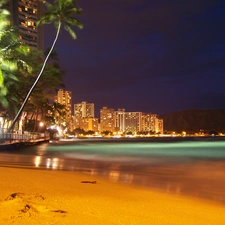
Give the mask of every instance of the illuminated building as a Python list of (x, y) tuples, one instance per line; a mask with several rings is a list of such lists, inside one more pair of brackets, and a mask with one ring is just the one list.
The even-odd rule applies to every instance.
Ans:
[(155, 123), (156, 119), (158, 116), (157, 114), (147, 113), (143, 113), (142, 116), (142, 131), (146, 131), (149, 132), (147, 131), (155, 132)]
[(120, 132), (125, 132), (125, 109), (118, 109), (118, 111), (115, 111), (114, 114), (114, 123), (115, 131)]
[(125, 112), (125, 129), (126, 133), (129, 132), (136, 133), (142, 130), (142, 112)]
[(143, 113), (142, 116), (142, 131), (159, 133), (163, 133), (163, 119), (159, 119), (158, 116), (158, 114), (147, 113)]
[(67, 91), (60, 89), (57, 94), (56, 98), (56, 102), (57, 102), (65, 106), (66, 110), (66, 122), (72, 121), (71, 120), (72, 104), (72, 93), (71, 91)]
[(85, 117), (87, 118), (74, 118), (74, 124), (75, 128), (79, 128), (82, 129), (87, 132), (87, 131), (91, 131), (98, 132), (98, 118), (89, 118)]
[(98, 132), (98, 118), (94, 118), (94, 103), (88, 103), (84, 101), (80, 103), (74, 104), (74, 127), (77, 128), (83, 129), (85, 132), (92, 130), (90, 131)]
[(110, 108), (104, 107), (100, 110), (100, 124), (101, 132), (106, 131), (114, 132), (114, 112), (115, 110)]
[(94, 118), (94, 103), (81, 102), (83, 103), (74, 104), (74, 116), (77, 118), (92, 118), (90, 117)]
[(7, 6), (11, 14), (12, 21), (14, 26), (18, 28), (19, 35), (21, 42), (31, 47), (38, 48), (36, 49), (43, 50), (44, 48), (44, 39), (43, 26), (39, 26), (37, 29), (37, 22), (40, 18), (43, 12), (43, 2), (45, 1), (39, 0), (10, 0)]
[(163, 134), (163, 119), (156, 118), (155, 121), (155, 132), (157, 133), (159, 133)]

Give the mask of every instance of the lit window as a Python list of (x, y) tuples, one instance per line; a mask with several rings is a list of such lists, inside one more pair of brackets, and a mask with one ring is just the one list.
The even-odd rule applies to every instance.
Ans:
[(34, 24), (34, 22), (32, 21), (26, 21), (27, 26), (33, 26)]

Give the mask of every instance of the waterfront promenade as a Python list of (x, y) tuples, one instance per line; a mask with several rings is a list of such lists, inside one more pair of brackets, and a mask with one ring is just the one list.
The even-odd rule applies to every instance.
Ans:
[(35, 143), (39, 142), (48, 141), (50, 138), (48, 133), (29, 132), (23, 132), (25, 133), (19, 132), (7, 132), (2, 130), (0, 133), (0, 148), (3, 146), (9, 146), (18, 144), (31, 143)]

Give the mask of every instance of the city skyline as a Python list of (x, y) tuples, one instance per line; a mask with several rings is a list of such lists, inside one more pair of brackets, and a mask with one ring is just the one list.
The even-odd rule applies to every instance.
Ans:
[[(70, 106), (70, 114), (74, 110), (74, 114), (71, 118), (73, 122), (74, 129), (77, 128), (83, 129), (87, 131), (91, 130), (97, 132), (102, 131), (108, 131), (114, 133), (114, 132), (119, 133), (136, 132), (134, 133), (141, 132), (154, 132), (159, 133), (157, 132), (163, 133), (163, 119), (157, 114), (142, 112), (138, 111), (132, 112), (128, 112), (124, 109), (120, 109), (108, 108), (107, 106), (103, 106), (100, 110), (99, 118), (94, 116), (95, 111), (94, 108), (94, 103), (88, 103), (84, 101), (84, 102), (74, 104), (74, 107)], [(64, 96), (71, 93), (71, 92), (64, 90)], [(58, 93), (58, 98), (59, 100), (59, 95), (62, 91), (61, 89)], [(62, 104), (66, 105), (66, 101), (63, 102), (61, 101)]]
[[(85, 101), (81, 101), (83, 102), (77, 102), (72, 104), (72, 105), (70, 104), (72, 116), (76, 116), (77, 112), (78, 114), (78, 109), (77, 109), (79, 106), (79, 116), (77, 116), (78, 118), (87, 117), (87, 118), (90, 117), (100, 118), (100, 112), (104, 107), (112, 109), (116, 111), (120, 111), (123, 110), (125, 112), (138, 112), (145, 113), (158, 114), (156, 113), (150, 112), (144, 111), (144, 112), (139, 110), (131, 111), (126, 111), (126, 109), (125, 108), (121, 108), (123, 109), (116, 107), (118, 108), (113, 108), (107, 105), (101, 106), (98, 113), (95, 109), (95, 103), (92, 102), (92, 103)], [(88, 105), (90, 108), (90, 104), (92, 108), (91, 109), (93, 111), (93, 114), (89, 113), (91, 114), (89, 116), (85, 116), (81, 116), (84, 112), (82, 112), (82, 108), (81, 110), (82, 105)], [(69, 92), (72, 96), (72, 92), (67, 90), (64, 90), (60, 89), (57, 95), (59, 95), (59, 92)], [(61, 101), (56, 101), (62, 104), (67, 106), (67, 104), (66, 104)], [(89, 110), (91, 110), (87, 108), (87, 112), (86, 111), (85, 114), (86, 115)], [(97, 114), (99, 116), (91, 116)]]
[[(83, 15), (79, 16), (79, 20), (85, 25), (83, 30), (75, 30), (78, 38), (74, 41), (63, 31), (56, 46), (56, 50), (59, 55), (61, 67), (67, 73), (64, 81), (67, 90), (73, 91), (73, 103), (85, 101), (95, 103), (97, 113), (104, 104), (114, 108), (124, 108), (128, 111), (140, 111), (161, 114), (195, 108), (202, 109), (218, 109), (225, 108), (225, 92), (223, 87), (225, 67), (225, 38), (223, 30), (225, 19), (224, 10), (225, 2), (217, 0), (207, 0), (203, 3), (192, 0), (188, 1), (172, 1), (168, 2), (163, 0), (153, 1), (114, 1), (110, 0), (106, 2), (101, 0), (93, 1), (88, 0), (84, 1), (76, 1), (83, 10)], [(55, 31), (53, 26), (45, 25), (45, 47), (49, 46), (52, 42)]]
[(95, 117), (95, 110), (94, 103), (91, 103), (84, 101), (80, 103), (76, 103), (72, 105), (72, 92), (67, 90), (60, 89), (55, 97), (55, 102), (64, 105), (66, 114), (60, 119), (61, 123), (67, 126), (70, 131), (77, 129), (82, 129), (87, 132), (92, 131), (96, 133), (101, 132), (110, 132), (115, 134), (130, 133), (145, 132), (149, 133), (150, 132), (163, 133), (163, 119), (159, 118), (159, 114), (154, 114), (150, 112), (128, 112), (123, 108), (113, 109), (115, 108), (109, 108), (106, 106), (101, 107), (99, 114), (99, 117)]

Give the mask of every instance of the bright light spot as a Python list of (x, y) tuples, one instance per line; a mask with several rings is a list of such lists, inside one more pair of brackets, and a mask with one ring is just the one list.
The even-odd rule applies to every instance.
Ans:
[(109, 176), (109, 178), (113, 180), (114, 181), (118, 181), (119, 177), (120, 174), (116, 171), (110, 171)]
[(41, 157), (40, 156), (36, 156), (35, 161), (35, 166), (38, 167), (39, 167), (41, 161)]
[(49, 168), (50, 168), (51, 163), (51, 159), (49, 157), (47, 160), (46, 167)]
[(52, 168), (55, 169), (57, 168), (58, 164), (58, 158), (54, 158), (52, 164)]

